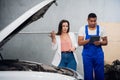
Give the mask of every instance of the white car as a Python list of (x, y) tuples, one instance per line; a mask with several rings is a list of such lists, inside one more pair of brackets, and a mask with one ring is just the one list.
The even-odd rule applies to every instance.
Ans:
[(77, 73), (77, 72), (67, 68), (61, 68), (53, 66), (47, 65), (40, 63), (27, 61), (13, 60), (0, 60), (0, 79), (3, 80), (82, 80), (82, 76)]
[[(13, 60), (3, 59), (2, 55), (0, 54), (1, 59), (0, 62), (0, 80), (82, 80), (83, 78), (79, 73), (70, 69), (66, 68), (61, 68), (50, 65), (47, 65), (40, 63), (30, 61), (26, 61), (20, 60), (19, 59)], [(1, 49), (3, 45), (8, 41), (16, 34), (25, 27), (29, 24), (41, 18), (52, 4), (56, 2), (56, 0), (46, 0), (42, 2), (37, 5), (26, 12), (21, 16), (6, 27), (2, 30), (0, 32), (0, 47)]]

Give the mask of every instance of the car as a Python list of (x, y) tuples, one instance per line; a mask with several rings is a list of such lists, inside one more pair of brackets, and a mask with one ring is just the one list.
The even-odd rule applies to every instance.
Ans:
[[(0, 54), (0, 59), (1, 57), (0, 64), (0, 79), (3, 80), (82, 80), (83, 78), (78, 72), (71, 69), (66, 68), (62, 68), (51, 65), (49, 65), (41, 63), (29, 61), (16, 59), (4, 59), (2, 56), (2, 54)], [(53, 3), (56, 3), (56, 0), (45, 0), (29, 10), (22, 15), (6, 27), (4, 29), (0, 31), (0, 48), (14, 36), (25, 27), (31, 23), (39, 19), (44, 16), (44, 15), (49, 8)]]
[(60, 68), (55, 66), (43, 64), (44, 63), (40, 63), (29, 61), (24, 61), (16, 59), (17, 60), (0, 60), (0, 79), (5, 80), (27, 80), (25, 79), (30, 80), (49, 80), (47, 79), (52, 80), (81, 80), (81, 76), (76, 72), (70, 69), (66, 68)]

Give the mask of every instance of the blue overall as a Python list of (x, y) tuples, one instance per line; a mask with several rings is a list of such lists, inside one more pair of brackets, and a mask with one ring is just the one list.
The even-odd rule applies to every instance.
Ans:
[[(100, 45), (98, 46), (95, 45), (91, 43), (86, 43), (88, 44), (84, 45), (82, 55), (83, 59), (84, 73), (84, 80), (104, 80), (104, 54), (102, 49)], [(86, 38), (84, 39), (90, 39), (91, 36), (93, 36), (93, 35), (89, 35), (88, 30), (88, 25), (86, 25), (85, 28)], [(96, 28), (97, 26), (96, 35), (99, 36), (99, 27), (97, 24)]]

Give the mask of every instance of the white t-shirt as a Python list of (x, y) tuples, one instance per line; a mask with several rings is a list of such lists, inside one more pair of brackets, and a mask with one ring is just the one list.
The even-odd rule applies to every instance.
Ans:
[[(99, 26), (99, 35), (100, 37), (104, 37), (107, 36), (107, 35), (104, 28)], [(81, 27), (78, 33), (78, 36), (84, 36), (84, 39), (86, 37), (85, 28), (85, 26), (84, 26), (82, 27)], [(96, 35), (98, 33), (96, 32), (97, 28), (94, 30), (90, 30), (88, 27), (88, 34), (91, 35)]]

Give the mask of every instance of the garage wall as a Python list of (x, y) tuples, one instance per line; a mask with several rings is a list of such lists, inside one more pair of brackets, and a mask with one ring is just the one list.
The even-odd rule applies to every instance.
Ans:
[(103, 47), (103, 49), (105, 53), (105, 63), (112, 63), (114, 60), (119, 59), (120, 61), (120, 36), (119, 32), (120, 28), (120, 23), (100, 23), (103, 27), (104, 25), (108, 36), (108, 45)]
[[(47, 64), (51, 64), (52, 59), (54, 55), (54, 51), (51, 48), (51, 40), (48, 33), (52, 31), (53, 30), (57, 31), (58, 24), (61, 19), (67, 19), (70, 21), (71, 31), (77, 33), (78, 31), (80, 27), (86, 24), (87, 24), (87, 15), (91, 12), (93, 12), (97, 14), (98, 18), (98, 24), (100, 24), (105, 27), (107, 32), (108, 32), (108, 36), (109, 42), (108, 46), (104, 47), (105, 55), (105, 61), (107, 62), (111, 62), (115, 59), (119, 58), (120, 54), (119, 55), (120, 49), (120, 38), (118, 32), (120, 29), (120, 9), (119, 11), (120, 5), (120, 0), (57, 0), (58, 6), (52, 5), (43, 18), (29, 25), (18, 34), (14, 37), (8, 42), (3, 46), (3, 50), (1, 51), (4, 58), (9, 59), (19, 59), (26, 60), (35, 61)], [(26, 11), (37, 4), (43, 1), (44, 0), (0, 0), (0, 30), (1, 30), (6, 26), (16, 19)], [(79, 60), (78, 71), (79, 73), (83, 74), (82, 62), (81, 53), (82, 47), (78, 47), (77, 51), (76, 52), (77, 55)], [(76, 33), (76, 38), (77, 36), (77, 34)]]

